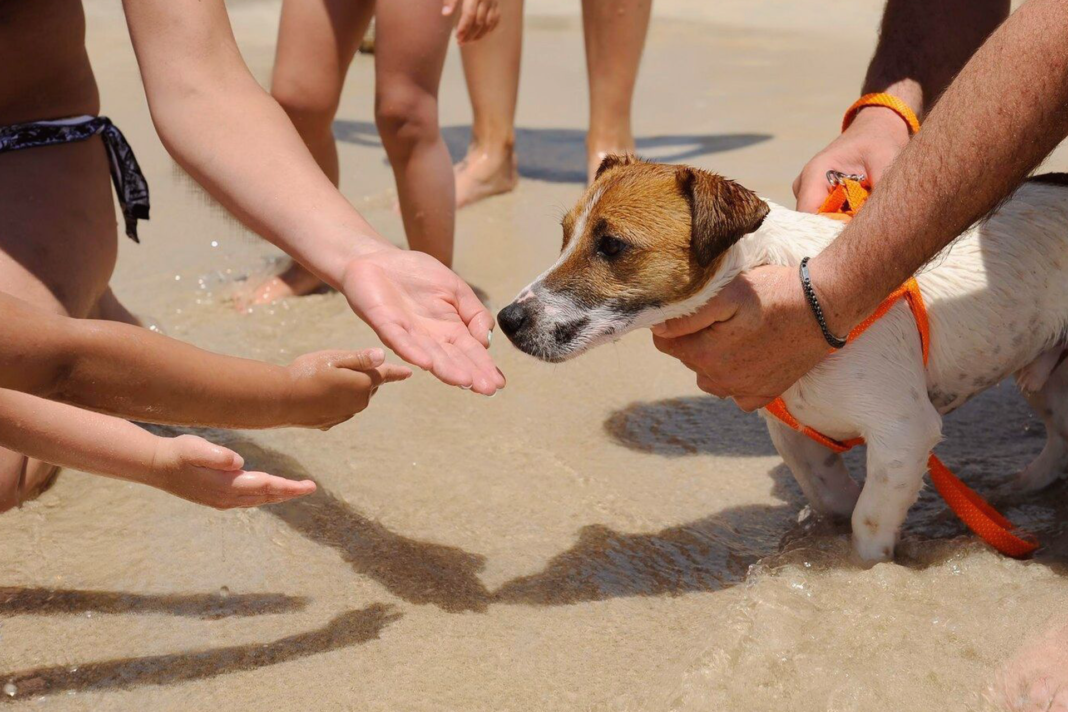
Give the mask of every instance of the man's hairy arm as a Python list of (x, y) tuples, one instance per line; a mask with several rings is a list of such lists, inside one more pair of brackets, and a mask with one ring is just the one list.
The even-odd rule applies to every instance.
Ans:
[(844, 334), (874, 309), (883, 298), (1013, 190), (1068, 133), (1068, 3), (1064, 0), (1032, 0), (1019, 9), (975, 55), (933, 110), (925, 126), (904, 151), (861, 212), (836, 241), (812, 261), (811, 272), (832, 329)]
[(862, 93), (890, 92), (907, 102), (919, 116), (923, 116), (933, 105), (956, 75), (988, 37), (1009, 14), (1010, 2), (1005, 0), (888, 0), (881, 25), (879, 41), (865, 78)]

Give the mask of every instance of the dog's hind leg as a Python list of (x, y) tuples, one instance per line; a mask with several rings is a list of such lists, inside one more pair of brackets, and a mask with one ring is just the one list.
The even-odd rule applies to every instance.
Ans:
[(851, 515), (860, 493), (860, 487), (850, 476), (840, 455), (775, 420), (768, 418), (767, 423), (770, 436), (778, 452), (792, 472), (813, 510), (819, 514), (845, 519)]
[(1023, 492), (1034, 492), (1046, 487), (1065, 474), (1068, 469), (1068, 378), (1068, 360), (1059, 364), (1046, 379), (1038, 391), (1024, 391), (1024, 396), (1043, 420), (1047, 434), (1046, 444), (1038, 457), (1016, 476), (1013, 487)]

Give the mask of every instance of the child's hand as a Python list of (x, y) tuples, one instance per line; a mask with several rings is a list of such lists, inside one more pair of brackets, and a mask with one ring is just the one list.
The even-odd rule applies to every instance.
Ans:
[(251, 507), (280, 502), (313, 493), (317, 487), (311, 480), (295, 481), (260, 472), (245, 472), (243, 458), (235, 452), (192, 435), (182, 435), (174, 438), (159, 438), (153, 459), (151, 470), (147, 477), (137, 480), (192, 502), (220, 509)]
[(462, 45), (479, 39), (497, 26), (500, 16), (498, 5), (498, 0), (444, 0), (443, 15), (451, 17), (454, 13), (457, 5), (462, 5), (460, 17), (457, 28), (457, 41)]
[(295, 360), (288, 368), (292, 383), (288, 400), (279, 405), (286, 409), (281, 415), (281, 420), (293, 425), (326, 429), (345, 421), (365, 409), (380, 385), (407, 379), (413, 374), (408, 367), (385, 363), (383, 349), (368, 349), (358, 352), (326, 351), (305, 355)]

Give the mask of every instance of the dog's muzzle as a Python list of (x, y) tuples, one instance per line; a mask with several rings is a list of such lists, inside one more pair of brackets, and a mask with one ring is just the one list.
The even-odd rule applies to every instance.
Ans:
[(575, 343), (590, 323), (589, 317), (583, 314), (573, 315), (549, 314), (544, 303), (536, 298), (518, 299), (503, 309), (496, 317), (502, 330), (516, 348), (539, 359), (551, 362), (560, 362), (575, 354)]

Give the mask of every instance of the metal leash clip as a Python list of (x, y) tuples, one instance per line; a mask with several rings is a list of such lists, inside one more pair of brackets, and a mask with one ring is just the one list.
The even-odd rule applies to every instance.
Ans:
[(850, 174), (832, 169), (826, 172), (826, 179), (831, 187), (835, 187), (849, 180), (861, 183), (866, 180), (866, 174)]

